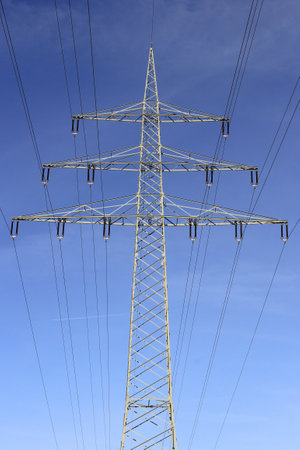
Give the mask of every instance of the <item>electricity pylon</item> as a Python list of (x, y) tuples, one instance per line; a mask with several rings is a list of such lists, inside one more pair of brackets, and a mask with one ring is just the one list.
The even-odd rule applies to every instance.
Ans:
[(241, 241), (243, 225), (260, 224), (281, 224), (281, 239), (286, 240), (288, 236), (287, 221), (280, 220), (183, 199), (163, 194), (163, 172), (186, 171), (205, 171), (207, 186), (212, 184), (214, 171), (224, 171), (247, 170), (251, 172), (251, 184), (257, 186), (257, 167), (216, 160), (161, 145), (160, 122), (221, 122), (224, 138), (229, 134), (229, 118), (178, 107), (159, 101), (156, 78), (153, 50), (151, 45), (149, 55), (144, 98), (142, 102), (72, 117), (72, 132), (77, 135), (80, 119), (107, 120), (126, 122), (142, 122), (140, 145), (117, 150), (104, 154), (47, 164), (43, 165), (42, 181), (47, 184), (51, 167), (86, 169), (88, 183), (93, 184), (95, 170), (139, 171), (137, 195), (84, 204), (73, 207), (12, 218), (11, 236), (17, 236), (19, 221), (57, 222), (57, 238), (63, 238), (66, 223), (83, 223), (103, 225), (103, 238), (109, 239), (112, 225), (135, 225), (135, 244), (127, 379), (125, 411), (121, 444), (121, 450), (154, 448), (167, 449), (177, 449), (172, 394), (171, 366), (165, 240), (165, 228), (169, 226), (188, 226), (190, 239), (196, 239), (197, 226), (234, 225), (236, 239)]

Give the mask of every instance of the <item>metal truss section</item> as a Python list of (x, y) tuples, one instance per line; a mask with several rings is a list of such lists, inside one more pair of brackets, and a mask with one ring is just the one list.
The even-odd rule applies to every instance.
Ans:
[(95, 120), (115, 121), (124, 122), (141, 122), (143, 114), (143, 102), (139, 100), (139, 102), (123, 105), (98, 111), (76, 115), (72, 115), (72, 120), (88, 119)]
[(196, 122), (229, 122), (229, 118), (217, 115), (183, 107), (163, 102), (159, 102), (159, 115), (162, 117), (161, 122), (183, 122), (187, 123)]
[(279, 224), (287, 224), (287, 221), (268, 217), (260, 215), (227, 208), (219, 206), (207, 204), (178, 197), (169, 195), (165, 195), (164, 199), (165, 209), (165, 221), (170, 221), (170, 225), (176, 226), (181, 225), (187, 225), (191, 219), (198, 225), (214, 225), (233, 225), (237, 222), (246, 225)]
[[(191, 219), (196, 220), (197, 225), (211, 226), (222, 225), (234, 225), (236, 221), (245, 225), (280, 224), (287, 224), (288, 221), (251, 213), (203, 203), (169, 195), (163, 195), (163, 202), (164, 211), (163, 215), (159, 210), (148, 213), (146, 208), (138, 214), (136, 210), (138, 202), (137, 195), (113, 198), (103, 201), (81, 204), (70, 207), (25, 215), (12, 217), (12, 221), (46, 222), (55, 223), (62, 221), (69, 224), (92, 224), (96, 225), (103, 224), (105, 219), (111, 219), (111, 225), (129, 225), (136, 226), (136, 221), (139, 217), (138, 227), (152, 225), (156, 226), (164, 223), (164, 226), (185, 226), (189, 225)], [(151, 203), (148, 198), (145, 204), (150, 207), (159, 200), (159, 195), (152, 194)]]
[(118, 197), (101, 201), (77, 205), (65, 208), (30, 214), (21, 216), (13, 217), (11, 221), (20, 221), (41, 222), (56, 223), (61, 222), (74, 224), (78, 223), (85, 224), (103, 224), (109, 219), (111, 225), (135, 225), (137, 216), (136, 212), (137, 200), (137, 195), (130, 195), (128, 196)]
[[(173, 172), (189, 172), (202, 171), (209, 172), (209, 180), (212, 181), (213, 171), (251, 171), (251, 176), (252, 184), (256, 186), (258, 177), (257, 173), (258, 169), (257, 166), (253, 166), (232, 162), (217, 159), (161, 145), (161, 161), (152, 161), (150, 167), (152, 171)], [(93, 170), (104, 170), (121, 171), (138, 172), (142, 163), (142, 170), (149, 170), (149, 163), (145, 162), (140, 162), (140, 146), (133, 146), (104, 153), (99, 158), (99, 154), (51, 163), (43, 164), (43, 183), (49, 182), (49, 168), (56, 168), (86, 169), (88, 172), (88, 182), (94, 179)], [(48, 169), (48, 173), (44, 171)]]
[(149, 56), (144, 97), (142, 109), (142, 128), (140, 150), (139, 181), (137, 199), (135, 249), (131, 309), (130, 332), (128, 362), (126, 395), (121, 450), (158, 448), (163, 449), (177, 449), (172, 394), (171, 367), (169, 332), (167, 281), (166, 264), (164, 213), (164, 197), (163, 192), (159, 105), (153, 50), (151, 45)]
[[(87, 113), (75, 115), (72, 116), (73, 121), (82, 119), (110, 121), (127, 122), (142, 122), (144, 117), (145, 116), (151, 119), (150, 115), (159, 117), (159, 121), (165, 123), (186, 122), (184, 123), (195, 122), (228, 122), (229, 118), (184, 107), (178, 106), (163, 102), (158, 102), (158, 109), (155, 111), (143, 111), (143, 101), (129, 104)], [(75, 132), (74, 127), (73, 130)]]
[[(177, 226), (194, 226), (241, 225), (259, 225), (274, 224), (287, 225), (288, 221), (232, 209), (214, 205), (207, 204), (169, 195), (162, 195), (164, 212), (158, 210), (148, 213), (146, 206), (143, 211), (137, 212), (138, 202), (138, 195), (119, 197), (102, 201), (78, 205), (71, 207), (13, 217), (11, 221), (16, 222), (22, 221), (59, 223), (70, 224), (90, 224), (108, 226), (114, 225), (125, 226), (135, 226), (138, 220), (138, 227), (149, 226), (155, 227), (164, 225), (164, 227)], [(153, 193), (150, 199), (145, 199), (145, 205), (150, 208), (160, 200), (160, 194)]]
[(79, 130), (79, 122), (81, 119), (125, 122), (143, 123), (144, 119), (149, 120), (155, 119), (161, 123), (173, 123), (212, 122), (222, 122), (223, 137), (227, 137), (229, 133), (229, 118), (188, 108), (175, 105), (157, 100), (156, 104), (157, 108), (150, 110), (144, 108), (144, 101), (132, 103), (83, 114), (72, 115), (72, 133), (77, 134)]

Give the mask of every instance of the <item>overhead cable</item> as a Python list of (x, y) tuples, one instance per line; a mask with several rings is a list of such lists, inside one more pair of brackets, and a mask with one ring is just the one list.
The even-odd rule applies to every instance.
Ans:
[(80, 429), (81, 433), (81, 438), (83, 449), (85, 449), (85, 442), (83, 430), (82, 420), (82, 416), (80, 403), (78, 383), (75, 356), (73, 342), (73, 336), (70, 317), (70, 312), (69, 299), (66, 280), (65, 269), (64, 259), (63, 255), (61, 239), (59, 241), (59, 246), (61, 262), (63, 281), (65, 297), (65, 301), (67, 314), (67, 321), (70, 341), (71, 353), (73, 372), (75, 384), (75, 388), (79, 418)]
[[(250, 9), (247, 20), (243, 37), (235, 69), (228, 97), (225, 109), (224, 115), (229, 114), (234, 98), (234, 107), (231, 113), (231, 120), (232, 118), (240, 90), (241, 85), (247, 65), (258, 22), (261, 12), (263, 1), (261, 3), (256, 21), (253, 29), (254, 18), (255, 16), (258, 4), (258, 0), (252, 0)], [(222, 132), (220, 131), (217, 142), (213, 159), (219, 158), (220, 150), (223, 143), (222, 156), (223, 156), (227, 140), (222, 138)], [(220, 174), (218, 174), (217, 183), (214, 199), (214, 205), (215, 203), (219, 184)], [(206, 187), (203, 199), (203, 203), (207, 200), (209, 193), (208, 187)], [(198, 259), (198, 255), (200, 248), (201, 240), (199, 240), (196, 256), (196, 262)], [(210, 235), (210, 230), (208, 231), (206, 247), (207, 248)], [(193, 332), (193, 324), (189, 329), (190, 337)], [(190, 291), (192, 294), (193, 286), (193, 281), (190, 287)], [(181, 337), (181, 349), (182, 347), (184, 338)], [(248, 49), (248, 54), (244, 63), (244, 58)], [(251, 34), (252, 34), (250, 46), (248, 45)], [(188, 317), (186, 314), (185, 325)], [(185, 371), (184, 367), (183, 376), (184, 378)], [(202, 273), (199, 278), (202, 279)], [(188, 354), (190, 345), (188, 345)], [(178, 360), (177, 362), (177, 371), (178, 369)], [(189, 342), (191, 342), (191, 338), (189, 338)], [(239, 84), (239, 88), (237, 89), (238, 84)], [(240, 77), (241, 72), (242, 76)], [(196, 263), (195, 268), (196, 270)]]
[[(52, 411), (50, 405), (48, 393), (46, 386), (44, 374), (42, 368), (40, 356), (38, 348), (37, 343), (36, 335), (34, 330), (31, 312), (30, 308), (27, 294), (24, 281), (24, 278), (21, 267), (15, 239), (13, 239), (12, 242), (17, 264), (18, 271), (22, 290), (25, 305), (31, 334), (34, 346), (35, 353), (37, 362), (42, 385), (44, 396), (46, 402), (47, 410), (51, 425), (51, 429), (53, 436), (56, 449), (58, 450), (59, 448), (56, 431), (55, 429)], [(2, 208), (0, 208), (0, 211), (4, 222), (9, 233), (10, 230), (7, 221), (3, 212)]]
[[(87, 8), (89, 29), (90, 45), (90, 50), (92, 70), (93, 84), (94, 97), (95, 111), (98, 111), (97, 100), (96, 77), (95, 68), (94, 57), (93, 36), (92, 29), (91, 16), (90, 1), (86, 0)], [(110, 370), (110, 344), (109, 321), (109, 316), (107, 315), (106, 323), (107, 335), (107, 367), (108, 389), (108, 444), (111, 449), (111, 418), (110, 395), (110, 377), (111, 379)], [(103, 214), (105, 215), (104, 199), (104, 195), (103, 176), (101, 168), (101, 161), (100, 157), (101, 153), (100, 142), (100, 138), (99, 121), (96, 119), (97, 141), (98, 153), (100, 164), (100, 179), (101, 193), (103, 209)], [(107, 240), (105, 243), (106, 248), (105, 257), (105, 273), (108, 274), (108, 263)], [(106, 288), (107, 308), (108, 306), (108, 280), (106, 275)]]
[[(239, 243), (237, 248), (226, 291), (221, 313), (219, 319), (218, 326), (213, 345), (203, 387), (202, 388), (201, 394), (198, 405), (189, 442), (189, 447), (190, 449), (195, 435), (197, 425), (202, 407), (204, 398), (206, 391), (218, 343), (224, 318), (233, 282), (240, 253), (242, 247), (242, 243)], [(267, 181), (283, 143), (294, 117), (299, 104), (299, 100), (284, 131), (284, 133), (274, 156), (269, 170), (261, 187), (257, 198), (252, 207), (253, 199), (253, 195), (249, 207), (249, 211), (252, 215)], [(280, 128), (283, 121), (281, 119), (279, 126)], [(270, 152), (268, 152), (266, 159), (269, 157)], [(244, 231), (244, 236), (247, 228), (247, 224)], [(292, 96), (294, 95), (295, 89), (293, 89)], [(291, 101), (290, 97), (288, 104), (289, 105)], [(285, 109), (284, 116), (285, 116), (287, 109)], [(276, 133), (278, 135), (278, 129)]]
[[(255, 337), (257, 333), (270, 293), (283, 255), (287, 242), (284, 242), (278, 257), (272, 277), (268, 287), (267, 292), (265, 297), (253, 332), (244, 358), (242, 364), (239, 374), (236, 381), (235, 386), (231, 395), (230, 400), (228, 405), (219, 431), (213, 449), (215, 450), (218, 445), (226, 422), (236, 393), (242, 376), (251, 350), (254, 342)], [(299, 224), (300, 220), (299, 218), (289, 234), (289, 240)]]
[[(96, 421), (95, 411), (94, 388), (91, 353), (90, 332), (89, 318), (87, 299), (86, 274), (85, 269), (83, 235), (82, 230), (82, 226), (80, 223), (80, 237), (81, 259), (82, 270), (83, 292), (85, 316), (85, 323), (87, 344), (88, 356), (88, 363), (89, 379), (91, 398), (92, 411), (94, 440), (96, 449), (98, 449), (98, 443)], [(79, 68), (75, 35), (72, 10), (71, 1), (69, 0), (68, 5), (72, 36), (73, 48), (75, 63), (77, 85), (79, 96), (81, 113), (83, 113), (83, 107), (81, 87), (79, 72)], [(56, 0), (54, 0), (55, 9), (60, 46), (65, 78), (65, 82), (69, 107), (70, 115), (72, 115), (72, 109), (69, 85), (67, 73), (60, 24)], [(80, 201), (79, 183), (78, 172), (76, 169), (76, 184), (78, 205)], [(87, 143), (85, 124), (83, 124), (84, 144), (86, 156), (88, 156)], [(77, 159), (77, 149), (75, 136), (73, 136), (74, 155)]]

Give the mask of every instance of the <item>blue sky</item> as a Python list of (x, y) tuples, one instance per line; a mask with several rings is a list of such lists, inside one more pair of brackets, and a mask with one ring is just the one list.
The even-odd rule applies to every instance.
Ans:
[[(221, 450), (249, 449), (296, 450), (300, 444), (299, 287), (299, 227), (286, 246), (250, 356), (217, 448)], [(251, 1), (157, 0), (153, 41), (160, 99), (217, 114), (223, 114)], [(299, 1), (265, 0), (235, 112), (224, 159), (262, 166), (299, 72)], [(0, 226), (1, 317), (0, 321), (1, 373), (0, 444), (7, 450), (55, 449), (12, 245), (3, 221)], [(281, 249), (280, 230), (276, 225), (248, 229), (244, 242), (213, 368), (192, 449), (212, 450)], [(74, 157), (69, 113), (53, 1), (3, 1), (43, 163)], [(71, 450), (75, 447), (59, 324), (48, 229), (45, 224), (21, 223), (17, 246), (60, 449)], [(151, 25), (151, 1), (113, 0), (109, 2), (91, 0), (98, 105), (102, 108), (139, 100), (143, 94)], [(178, 448), (186, 449), (190, 434), (236, 247), (231, 226), (212, 230), (201, 288), (195, 326), (179, 409), (175, 411)], [(45, 210), (42, 185), (2, 30), (0, 45), (1, 113), (1, 207), (9, 221), (10, 216)], [(108, 271), (111, 384), (111, 449), (119, 448), (124, 407), (134, 231), (113, 229), (108, 245)], [(84, 434), (87, 449), (94, 449), (83, 293), (81, 253), (78, 228), (69, 226), (62, 244), (65, 263)], [(299, 216), (299, 110), (290, 128), (255, 211), (260, 214), (289, 220), (291, 229)], [(167, 250), (171, 346), (174, 355), (191, 245), (186, 230), (173, 229), (167, 232)], [(91, 228), (85, 227), (83, 231), (93, 375), (99, 449), (105, 448), (98, 357), (94, 273)], [(210, 156), (214, 153), (219, 127), (213, 124), (162, 126), (163, 144)], [(94, 107), (86, 2), (72, 0), (84, 111), (92, 111)], [(222, 174), (217, 199), (219, 205), (247, 211), (252, 193), (248, 173)], [(73, 113), (80, 112), (67, 1), (58, 0)], [(139, 125), (100, 124), (101, 151), (137, 144), (140, 138)], [(49, 187), (53, 205), (58, 208), (78, 203), (74, 171), (53, 171)], [(205, 186), (202, 173), (165, 176), (165, 192), (201, 201)], [(100, 297), (100, 319), (104, 362), (106, 358), (105, 249), (100, 230), (96, 231), (97, 269)], [(134, 193), (138, 187), (135, 175), (104, 173), (104, 194), (106, 198)], [(87, 124), (89, 154), (97, 153), (95, 123)], [(58, 242), (54, 239), (60, 297), (65, 300)], [(90, 201), (84, 174), (80, 174), (80, 197), (83, 202)], [(100, 199), (100, 185), (98, 181), (93, 187), (93, 200)], [(300, 98), (298, 85), (287, 119)], [(82, 134), (77, 137), (79, 154), (84, 154)], [(179, 392), (178, 383), (174, 387), (175, 409)], [(191, 309), (196, 299), (195, 289), (191, 296)], [(107, 394), (107, 377), (104, 369), (104, 387)], [(204, 252), (203, 244), (200, 248), (200, 262)], [(74, 381), (72, 377), (72, 393), (75, 400)], [(195, 287), (200, 270), (197, 266)]]

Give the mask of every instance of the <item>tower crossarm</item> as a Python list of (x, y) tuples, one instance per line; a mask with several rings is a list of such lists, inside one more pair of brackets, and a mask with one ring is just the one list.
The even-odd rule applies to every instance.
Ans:
[[(231, 225), (235, 226), (236, 232), (239, 236), (243, 231), (239, 228), (245, 225), (256, 225), (277, 224), (281, 225), (282, 239), (285, 240), (288, 236), (287, 226), (288, 221), (231, 209), (214, 205), (206, 204), (169, 195), (165, 195), (163, 200), (164, 208), (164, 213), (162, 214), (154, 210), (150, 213), (137, 212), (137, 195), (114, 198), (104, 201), (88, 203), (75, 206), (20, 216), (16, 216), (12, 218), (12, 236), (20, 221), (58, 223), (58, 237), (62, 237), (60, 226), (64, 228), (65, 224), (91, 224), (103, 226), (103, 237), (106, 238), (110, 236), (110, 228), (112, 225), (127, 226), (135, 226), (138, 220), (140, 227), (147, 227), (155, 229), (163, 224), (165, 227), (176, 226), (190, 226), (190, 238), (196, 237), (196, 228), (199, 226), (210, 226)], [(152, 194), (152, 201), (155, 194)]]
[(83, 119), (90, 120), (114, 121), (121, 122), (127, 122), (142, 123), (144, 119), (147, 120), (156, 120), (162, 123), (171, 123), (212, 122), (223, 122), (223, 136), (227, 137), (229, 133), (229, 118), (189, 108), (179, 106), (159, 101), (148, 100), (148, 105), (154, 104), (159, 107), (146, 110), (143, 106), (144, 102), (140, 102), (132, 103), (107, 109), (100, 110), (87, 113), (72, 115), (72, 133), (77, 134), (79, 130), (79, 121)]
[(285, 220), (278, 219), (247, 212), (232, 209), (214, 205), (206, 204), (174, 196), (169, 195), (164, 197), (165, 213), (164, 220), (171, 222), (167, 226), (180, 226), (189, 225), (190, 240), (195, 240), (197, 236), (197, 226), (216, 226), (233, 225), (235, 228), (235, 237), (237, 241), (242, 240), (243, 234), (243, 225), (256, 225), (277, 224), (281, 225), (281, 239), (285, 242), (288, 238), (288, 222)]
[[(210, 186), (213, 182), (213, 172), (218, 171), (251, 171), (251, 184), (257, 187), (258, 179), (258, 167), (254, 166), (221, 160), (161, 145), (161, 160), (157, 161), (146, 162), (142, 161), (142, 166), (144, 170), (149, 170), (167, 172), (195, 172), (202, 171), (206, 172), (206, 183)], [(42, 182), (46, 184), (49, 180), (49, 172), (51, 168), (87, 169), (87, 180), (89, 184), (93, 184), (95, 175), (94, 170), (104, 170), (134, 172), (138, 172), (140, 168), (140, 146), (134, 146), (103, 153), (99, 158), (99, 154), (72, 159), (51, 163), (43, 164)]]
[(205, 156), (179, 149), (166, 146), (162, 146), (162, 171), (205, 171), (209, 170), (224, 171), (257, 171), (258, 167), (256, 166), (227, 161), (207, 156)]
[(221, 116), (189, 108), (179, 106), (164, 102), (159, 101), (159, 107), (158, 112), (143, 111), (143, 102), (137, 102), (92, 112), (80, 114), (72, 115), (72, 120), (76, 121), (82, 119), (127, 122), (142, 122), (144, 116), (152, 119), (154, 115), (159, 117), (160, 122), (168, 123), (181, 122), (225, 122), (230, 121), (228, 117)]
[(160, 101), (159, 104), (159, 113), (161, 122), (215, 122), (229, 122), (229, 118), (227, 117), (217, 115), (200, 111), (198, 110), (183, 107)]
[(143, 114), (143, 102), (139, 101), (140, 102), (136, 102), (114, 107), (82, 114), (72, 115), (72, 120), (78, 120), (82, 119), (93, 120), (115, 121), (136, 122), (141, 122)]
[(232, 225), (236, 222), (240, 222), (245, 225), (280, 224), (287, 224), (286, 220), (277, 219), (248, 212), (241, 211), (214, 205), (198, 202), (191, 200), (169, 195), (165, 195), (164, 201), (165, 209), (165, 218), (169, 219), (173, 216), (181, 220), (177, 225), (185, 225), (183, 222), (192, 218), (195, 219), (198, 225)]
[(57, 237), (62, 238), (64, 235), (65, 224), (91, 224), (103, 226), (103, 238), (110, 238), (110, 229), (111, 225), (135, 225), (136, 219), (136, 214), (137, 196), (130, 195), (101, 201), (77, 205), (69, 207), (36, 213), (13, 217), (11, 228), (11, 236), (15, 238), (18, 233), (18, 226), (20, 221), (38, 222), (57, 223)]

